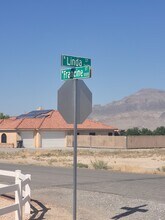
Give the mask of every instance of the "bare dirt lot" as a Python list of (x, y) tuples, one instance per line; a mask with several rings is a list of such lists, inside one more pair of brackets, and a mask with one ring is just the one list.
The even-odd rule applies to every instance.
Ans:
[[(87, 150), (78, 150), (78, 168), (101, 169), (113, 170), (125, 172), (146, 173), (152, 173), (165, 174), (165, 149), (137, 150), (95, 150), (97, 149)], [(7, 151), (0, 151), (0, 162), (5, 162), (25, 164), (33, 164), (41, 166), (71, 167), (73, 166), (73, 150), (41, 150), (15, 149), (11, 149)]]

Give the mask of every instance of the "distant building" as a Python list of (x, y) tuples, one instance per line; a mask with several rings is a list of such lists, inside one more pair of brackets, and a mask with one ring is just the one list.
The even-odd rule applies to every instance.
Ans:
[[(20, 116), (8, 119), (0, 120), (0, 147), (15, 147), (36, 148), (40, 148), (67, 147), (68, 145), (67, 141), (69, 137), (73, 135), (73, 125), (67, 124), (58, 111), (54, 110), (36, 110), (38, 111), (33, 111), (26, 114), (20, 115)], [(102, 123), (87, 119), (83, 124), (78, 124), (78, 135), (90, 136), (91, 135), (105, 135), (110, 136), (114, 134), (117, 128), (110, 126), (106, 125)]]

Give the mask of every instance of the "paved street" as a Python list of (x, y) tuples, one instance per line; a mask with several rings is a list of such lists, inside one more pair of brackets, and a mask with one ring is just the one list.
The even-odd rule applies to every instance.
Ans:
[[(146, 200), (165, 202), (165, 192), (164, 188), (165, 184), (165, 176), (136, 174), (124, 173), (105, 171), (100, 170), (78, 169), (78, 189), (87, 191), (96, 192), (101, 192), (115, 195), (119, 195), (130, 198), (141, 199), (148, 199)], [(32, 176), (32, 189), (43, 188), (50, 188), (54, 187), (65, 188), (72, 188), (72, 169), (66, 168), (57, 168), (26, 165), (1, 164), (0, 165), (0, 169), (11, 170), (21, 169), (23, 173), (30, 173)], [(5, 178), (1, 177), (1, 181), (3, 182)]]
[[(164, 188), (165, 182), (165, 176), (154, 175), (132, 174), (115, 172), (96, 170), (82, 169), (78, 169), (78, 205), (79, 219), (85, 220), (92, 219), (102, 220), (115, 219), (144, 219), (163, 220), (165, 215), (165, 192)], [(0, 163), (0, 169), (11, 170), (21, 169), (23, 173), (30, 173), (32, 176), (32, 192), (33, 198), (47, 204), (57, 204), (72, 213), (72, 169), (64, 168), (58, 168), (24, 165), (9, 165)], [(1, 184), (11, 180), (0, 176)], [(45, 219), (50, 219), (49, 212), (47, 212), (48, 217)]]

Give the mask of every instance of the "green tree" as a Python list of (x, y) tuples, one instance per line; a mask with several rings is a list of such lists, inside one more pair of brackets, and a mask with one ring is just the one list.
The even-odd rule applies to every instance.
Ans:
[(141, 135), (153, 135), (153, 132), (147, 128), (142, 128), (141, 133)]
[(157, 127), (153, 132), (154, 135), (165, 135), (165, 127), (163, 126), (159, 126), (161, 127)]
[(141, 135), (141, 130), (139, 128), (135, 127), (130, 129), (129, 128), (126, 132), (127, 137), (128, 136)]
[(120, 136), (126, 136), (126, 131), (124, 130), (120, 130)]
[(2, 113), (0, 113), (0, 119), (5, 119), (9, 118), (9, 115), (5, 115)]

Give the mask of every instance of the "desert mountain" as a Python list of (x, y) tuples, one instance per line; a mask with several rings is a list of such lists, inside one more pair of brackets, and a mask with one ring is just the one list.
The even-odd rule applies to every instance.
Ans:
[(118, 101), (115, 101), (111, 103), (101, 106), (103, 105), (96, 105), (93, 107), (93, 111), (91, 115), (91, 118), (108, 124), (116, 126), (120, 129), (126, 129), (134, 127), (154, 129), (159, 126), (165, 126), (165, 91), (161, 90), (153, 89), (143, 89), (133, 94)]

